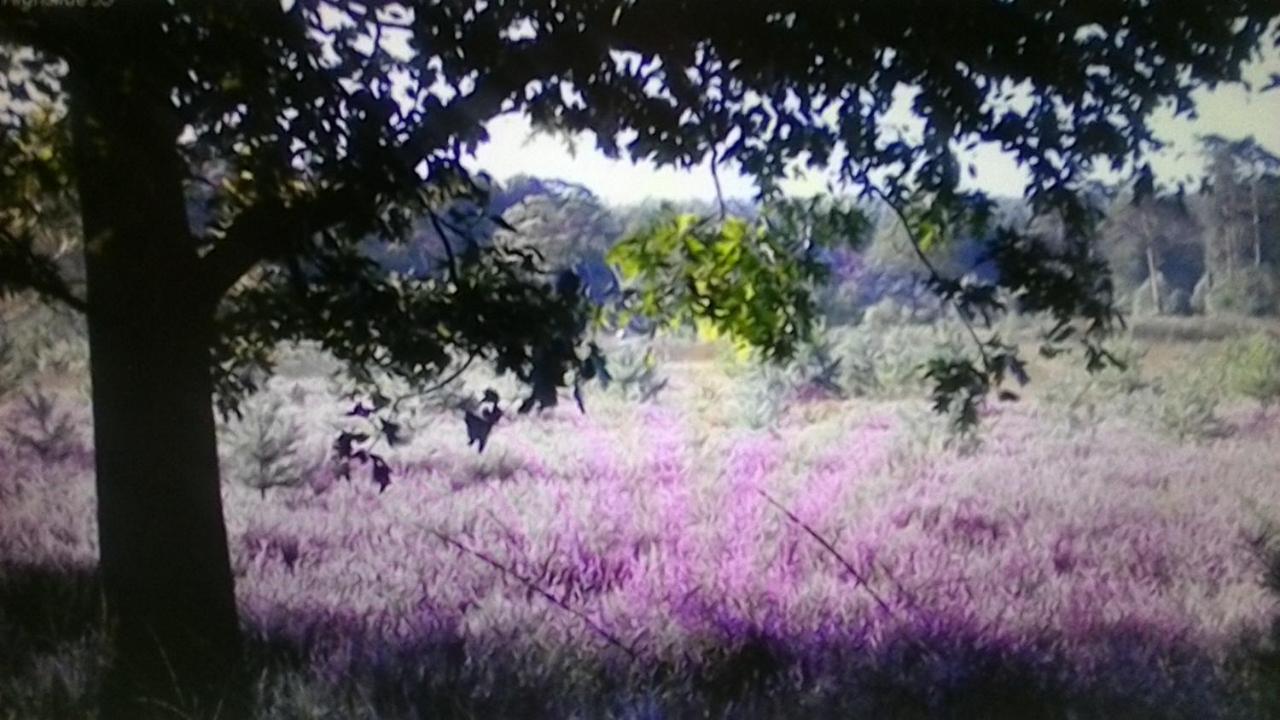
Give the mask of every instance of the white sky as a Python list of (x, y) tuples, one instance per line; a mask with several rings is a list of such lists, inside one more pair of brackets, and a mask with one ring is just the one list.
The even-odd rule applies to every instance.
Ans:
[[(474, 164), (500, 180), (522, 173), (571, 181), (585, 185), (611, 204), (628, 204), (650, 199), (714, 199), (714, 185), (708, 167), (687, 171), (609, 159), (597, 151), (590, 135), (576, 138), (572, 153), (565, 139), (532, 134), (527, 117), (507, 115), (490, 122), (491, 141), (478, 149)], [(1280, 73), (1280, 52), (1273, 50), (1247, 70), (1246, 76), (1256, 87), (1252, 93), (1237, 85), (1197, 92), (1197, 119), (1175, 118), (1170, 111), (1157, 112), (1152, 127), (1171, 146), (1151, 160), (1159, 179), (1171, 182), (1198, 173), (1202, 162), (1196, 147), (1195, 136), (1214, 133), (1235, 139), (1251, 136), (1274, 153), (1280, 154), (1280, 89), (1261, 94), (1256, 90), (1266, 84), (1270, 73)], [(1020, 196), (1024, 182), (1021, 171), (995, 148), (985, 148), (970, 156), (978, 168), (976, 184), (995, 194)], [(750, 198), (754, 193), (754, 185), (729, 167), (721, 167), (719, 174), (726, 197)], [(824, 184), (818, 176), (790, 185), (792, 192), (809, 193), (821, 190)]]

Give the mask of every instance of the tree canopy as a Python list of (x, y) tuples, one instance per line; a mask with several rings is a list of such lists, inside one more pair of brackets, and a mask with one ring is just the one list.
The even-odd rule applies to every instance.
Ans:
[[(239, 338), (223, 355), (223, 368), (265, 361), (264, 343), (281, 337), (314, 338), (357, 366), (379, 365), (412, 376), (435, 375), (461, 354), (486, 353), (532, 379), (538, 374), (530, 347), (572, 346), (577, 326), (566, 318), (555, 338), (530, 335), (520, 308), (543, 318), (558, 317), (548, 286), (521, 276), (519, 256), (458, 254), (450, 281), (397, 287), (359, 261), (346, 237), (408, 238), (418, 218), (482, 190), (463, 168), (467, 152), (485, 139), (484, 120), (506, 112), (526, 112), (540, 126), (567, 131), (590, 130), (606, 153), (689, 167), (706, 160), (735, 164), (757, 179), (763, 196), (796, 164), (834, 167), (851, 185), (944, 214), (980, 198), (960, 191), (960, 147), (992, 142), (1013, 154), (1034, 178), (1028, 196), (1039, 212), (1060, 212), (1074, 228), (1089, 219), (1075, 192), (1096, 163), (1135, 164), (1154, 143), (1145, 120), (1161, 101), (1189, 111), (1192, 88), (1239, 78), (1240, 66), (1264, 39), (1275, 9), (1265, 2), (1219, 2), (1151, 9), (1136, 3), (995, 2), (795, 7), (783, 2), (752, 2), (728, 14), (710, 3), (495, 2), (491, 3), (290, 3), (284, 11), (268, 3), (128, 3), (107, 13), (52, 7), (5, 8), (4, 36), (35, 53), (11, 60), (3, 91), (8, 97), (58, 101), (68, 64), (130, 84), (152, 104), (153, 131), (174, 139), (194, 184), (211, 162), (221, 167), (214, 194), (213, 222), (191, 240), (199, 246), (201, 284), (191, 290), (215, 302), (233, 288), (222, 308), (223, 337)], [(919, 138), (900, 135), (887, 116), (898, 91), (913, 92), (912, 109), (926, 122)], [(8, 265), (31, 268), (21, 280), (63, 295), (34, 255)], [(14, 141), (33, 133), (33, 119), (16, 106), (5, 114), (5, 133)], [(543, 376), (561, 376), (577, 364), (567, 351), (558, 352)], [(472, 217), (443, 224), (461, 243), (482, 219)], [(85, 93), (111, 93), (111, 85), (84, 84)], [(1068, 316), (1085, 309), (1068, 302), (1056, 308)], [(25, 248), (20, 238), (9, 238), (6, 254)], [(938, 215), (920, 227), (926, 237), (938, 226)], [(256, 267), (255, 283), (235, 284)]]

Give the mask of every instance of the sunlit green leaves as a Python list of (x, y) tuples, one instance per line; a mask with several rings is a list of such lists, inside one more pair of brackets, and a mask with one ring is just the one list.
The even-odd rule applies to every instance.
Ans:
[(781, 360), (793, 356), (799, 344), (809, 337), (817, 317), (813, 289), (826, 279), (827, 267), (821, 260), (819, 251), (837, 242), (858, 243), (866, 226), (860, 212), (835, 205), (816, 213), (816, 200), (769, 206), (759, 219), (752, 221), (738, 217), (711, 219), (686, 214), (672, 217), (624, 240), (608, 255), (626, 283), (621, 320), (637, 316), (675, 326), (692, 326), (705, 337), (726, 337), (741, 347), (758, 350), (766, 359)]

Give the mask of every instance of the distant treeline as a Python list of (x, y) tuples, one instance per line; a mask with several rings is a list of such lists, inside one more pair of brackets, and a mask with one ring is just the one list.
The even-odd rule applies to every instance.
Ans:
[[(1136, 315), (1275, 315), (1280, 306), (1276, 271), (1280, 264), (1280, 163), (1251, 141), (1230, 142), (1211, 137), (1204, 141), (1210, 169), (1193, 193), (1163, 194), (1097, 186), (1092, 197), (1102, 216), (1095, 247), (1109, 261), (1122, 311)], [(505, 221), (472, 228), (474, 242), (485, 243), (504, 233), (506, 242), (538, 251), (547, 270), (575, 269), (594, 298), (603, 303), (619, 286), (604, 257), (617, 242), (676, 212), (712, 216), (721, 212), (717, 203), (702, 201), (654, 202), (610, 207), (585, 186), (554, 179), (518, 175), (493, 187), (487, 212)], [(870, 235), (855, 247), (825, 253), (832, 272), (832, 284), (821, 292), (823, 305), (833, 322), (857, 321), (873, 305), (906, 319), (928, 317), (938, 305), (923, 283), (923, 271), (895, 214), (870, 203), (864, 208), (873, 221)], [(414, 244), (390, 247), (370, 242), (369, 253), (390, 269), (413, 275), (427, 275), (443, 261), (444, 251), (435, 228), (424, 219)], [(955, 277), (987, 275), (982, 259), (987, 237), (952, 237), (928, 250), (932, 260), (943, 273)], [(1023, 200), (1006, 198), (995, 201), (995, 220), (1052, 236), (1055, 224), (1034, 218)], [(753, 203), (734, 200), (725, 209), (736, 216), (754, 216), (759, 210)]]

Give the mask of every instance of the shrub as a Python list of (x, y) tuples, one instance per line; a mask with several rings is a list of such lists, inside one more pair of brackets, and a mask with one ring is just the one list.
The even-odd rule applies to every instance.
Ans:
[(941, 414), (920, 406), (912, 406), (898, 411), (896, 441), (892, 456), (897, 462), (910, 463), (915, 461), (930, 462), (947, 453), (955, 453), (961, 456), (973, 456), (982, 446), (982, 437), (976, 428), (959, 424), (954, 413)]
[(1157, 389), (1153, 415), (1160, 429), (1180, 440), (1196, 440), (1222, 436), (1226, 429), (1222, 422), (1217, 416), (1219, 397), (1210, 384), (1197, 377), (1168, 383)]
[(657, 359), (651, 347), (642, 351), (637, 347), (628, 345), (608, 354), (607, 365), (611, 383), (626, 399), (644, 402), (653, 401), (666, 387), (669, 380), (659, 374)]
[(7, 432), (11, 443), (21, 453), (29, 454), (45, 465), (64, 462), (84, 450), (71, 412), (59, 409), (55, 396), (38, 387), (30, 391), (22, 393), (17, 412), (12, 417)]
[(1120, 362), (1119, 366), (1109, 366), (1096, 373), (1089, 373), (1081, 369), (1074, 369), (1048, 385), (1040, 397), (1041, 404), (1065, 422), (1069, 429), (1094, 431), (1109, 411), (1127, 415), (1151, 414), (1152, 395), (1141, 392), (1152, 387), (1144, 378), (1141, 367), (1147, 348), (1129, 337), (1108, 343), (1108, 350)]
[(1229, 344), (1224, 351), (1223, 366), (1228, 387), (1234, 392), (1258, 401), (1265, 409), (1280, 396), (1280, 340), (1269, 334), (1260, 332), (1246, 338), (1239, 339)]
[(80, 380), (82, 393), (87, 394), (88, 366), (87, 333), (83, 318), (69, 310), (32, 301), (11, 300), (0, 305), (0, 399), (14, 392), (38, 378), (70, 378)]
[(863, 315), (862, 322), (865, 326), (874, 329), (884, 329), (906, 323), (909, 318), (909, 311), (894, 299), (884, 299), (868, 307)]
[(968, 349), (955, 326), (950, 324), (939, 323), (934, 325), (898, 326), (879, 329), (866, 325), (839, 334), (833, 339), (832, 356), (840, 360), (838, 385), (853, 396), (877, 398), (898, 398), (919, 393), (926, 385), (923, 373), (924, 363), (939, 355), (955, 355)]
[(1147, 347), (1131, 337), (1125, 337), (1109, 343), (1107, 347), (1112, 356), (1119, 361), (1119, 365), (1109, 365), (1094, 375), (1100, 389), (1108, 395), (1130, 395), (1149, 387), (1149, 383), (1144, 380), (1142, 372), (1142, 365), (1147, 353)]
[(1274, 275), (1268, 267), (1250, 267), (1238, 271), (1231, 276), (1213, 280), (1204, 291), (1204, 306), (1206, 314), (1256, 317), (1276, 315), (1278, 309), (1277, 284)]
[(24, 370), (18, 360), (16, 348), (4, 329), (0, 327), (0, 399), (2, 399), (21, 385), (25, 375)]
[(230, 437), (227, 450), (229, 465), (228, 475), (232, 480), (258, 490), (265, 497), (267, 489), (278, 487), (296, 487), (304, 483), (320, 464), (308, 456), (303, 447), (301, 429), (296, 420), (284, 410), (284, 398), (277, 396), (253, 399), (244, 406), (242, 418), (229, 428)]

